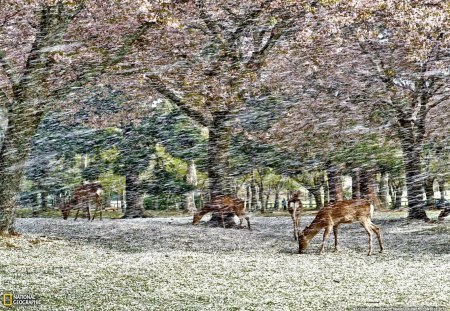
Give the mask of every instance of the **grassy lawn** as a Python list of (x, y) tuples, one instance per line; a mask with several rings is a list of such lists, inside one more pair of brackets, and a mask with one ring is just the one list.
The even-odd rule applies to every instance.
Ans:
[[(35, 295), (41, 303), (33, 310), (352, 310), (360, 306), (371, 307), (387, 306), (410, 307), (432, 306), (450, 309), (450, 222), (437, 223), (405, 222), (405, 212), (376, 213), (374, 222), (382, 227), (386, 251), (378, 255), (378, 245), (374, 243), (375, 256), (367, 257), (367, 237), (361, 225), (343, 225), (340, 231), (340, 252), (332, 253), (332, 236), (325, 255), (317, 255), (321, 238), (320, 233), (313, 241), (306, 255), (297, 255), (297, 243), (292, 238), (291, 220), (287, 215), (252, 216), (254, 231), (216, 228), (209, 228), (204, 225), (191, 226), (191, 217), (152, 218), (125, 220), (116, 219), (88, 222), (84, 219), (77, 221), (54, 218), (18, 218), (16, 229), (24, 234), (18, 237), (0, 239), (0, 286), (2, 290)], [(311, 215), (302, 218), (302, 228), (313, 219)], [(435, 219), (438, 212), (430, 212), (430, 216)]]

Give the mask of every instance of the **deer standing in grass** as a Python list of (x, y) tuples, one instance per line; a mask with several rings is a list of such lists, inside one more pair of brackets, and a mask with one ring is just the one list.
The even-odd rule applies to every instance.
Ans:
[[(297, 240), (299, 231), (301, 214), (303, 207), (301, 202), (299, 198), (299, 193), (297, 192), (292, 195), (288, 202), (288, 210), (293, 222), (294, 232), (294, 239)], [(294, 206), (291, 206), (291, 202), (292, 204)]]
[[(66, 220), (69, 216), (71, 210), (77, 210), (74, 220), (78, 220), (77, 219), (80, 209), (85, 209), (87, 214), (87, 220), (94, 220), (97, 212), (100, 212), (100, 219), (102, 219), (103, 203), (103, 189), (101, 185), (96, 183), (91, 183), (80, 186), (73, 191), (71, 200), (60, 207), (63, 217)], [(94, 202), (96, 206), (92, 219), (90, 214), (89, 203)]]
[(199, 223), (203, 216), (210, 212), (215, 212), (220, 213), (221, 218), (224, 229), (225, 227), (224, 218), (224, 214), (234, 213), (238, 216), (240, 221), (239, 228), (242, 228), (243, 218), (247, 221), (248, 228), (251, 232), (251, 227), (249, 219), (245, 212), (245, 206), (244, 201), (238, 198), (234, 198), (230, 196), (216, 196), (202, 208), (199, 212), (194, 215), (193, 220), (194, 225)]
[(323, 227), (325, 230), (323, 237), (323, 241), (321, 246), (320, 253), (323, 253), (325, 247), (325, 243), (329, 236), (332, 229), (333, 229), (335, 241), (335, 251), (337, 251), (338, 243), (337, 237), (339, 225), (345, 223), (359, 222), (365, 229), (369, 236), (369, 250), (368, 255), (372, 255), (372, 234), (374, 231), (379, 241), (380, 249), (380, 254), (383, 250), (383, 243), (381, 235), (381, 230), (377, 226), (373, 224), (371, 220), (373, 216), (373, 205), (367, 200), (360, 199), (362, 200), (352, 200), (336, 202), (326, 206), (319, 211), (312, 223), (299, 234), (299, 253), (304, 253), (310, 241)]

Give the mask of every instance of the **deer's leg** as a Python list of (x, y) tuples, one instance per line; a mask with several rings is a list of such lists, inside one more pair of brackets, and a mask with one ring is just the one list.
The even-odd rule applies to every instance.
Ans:
[(322, 245), (320, 250), (320, 254), (322, 254), (324, 250), (326, 241), (328, 238), (331, 232), (332, 227), (331, 226), (327, 226), (326, 228), (325, 226), (325, 230), (324, 232)]
[(247, 222), (248, 226), (248, 228), (251, 232), (252, 231), (249, 218), (247, 215), (245, 218)]
[(90, 219), (91, 221), (90, 209), (89, 202), (86, 202), (87, 217), (88, 222)]
[(225, 225), (224, 214), (225, 213), (221, 212), (221, 219), (224, 230), (225, 229)]
[(78, 215), (80, 211), (80, 209), (78, 206), (77, 210), (74, 220), (75, 222), (77, 219)]
[(368, 256), (372, 255), (372, 230), (368, 222), (369, 221), (364, 221), (366, 222), (362, 222), (363, 227), (364, 227), (368, 234), (369, 238), (369, 251)]
[(93, 221), (94, 220), (96, 215), (98, 212), (98, 203), (96, 203), (96, 204), (93, 215), (91, 220)]
[(333, 231), (335, 243), (334, 252), (337, 252), (338, 250), (338, 237), (337, 239), (338, 231), (338, 226), (340, 225), (337, 225), (333, 226)]
[(384, 252), (383, 251), (383, 243), (381, 235), (381, 231), (380, 228), (372, 223), (370, 224), (372, 231), (374, 231), (378, 239), (380, 247), (380, 253)]

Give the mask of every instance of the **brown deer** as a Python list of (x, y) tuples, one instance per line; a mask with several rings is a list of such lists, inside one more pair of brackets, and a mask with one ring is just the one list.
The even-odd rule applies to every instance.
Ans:
[(445, 209), (441, 211), (438, 217), (439, 222), (440, 221), (443, 221), (445, 217), (449, 215), (450, 213), (450, 207), (446, 207)]
[(234, 198), (230, 196), (216, 196), (202, 208), (198, 213), (194, 214), (193, 221), (194, 225), (199, 223), (203, 216), (210, 212), (216, 212), (220, 213), (222, 221), (223, 227), (225, 228), (224, 218), (224, 214), (233, 213), (238, 216), (240, 221), (239, 228), (242, 228), (243, 218), (247, 221), (248, 228), (251, 232), (251, 227), (249, 219), (245, 212), (245, 206), (244, 201), (238, 198)]
[(299, 253), (304, 253), (311, 239), (323, 228), (325, 228), (322, 245), (319, 253), (322, 254), (325, 247), (325, 243), (329, 236), (332, 229), (333, 229), (335, 241), (335, 251), (337, 251), (338, 242), (337, 237), (339, 225), (345, 223), (359, 222), (365, 229), (369, 236), (369, 251), (368, 255), (372, 255), (372, 232), (376, 233), (380, 247), (380, 254), (383, 250), (383, 243), (381, 235), (381, 230), (375, 225), (371, 221), (373, 214), (373, 205), (367, 200), (362, 199), (358, 200), (351, 200), (332, 203), (322, 208), (318, 213), (312, 222), (303, 232), (299, 233)]
[[(292, 197), (289, 199), (288, 204), (288, 210), (293, 222), (294, 232), (294, 239), (297, 240), (299, 231), (300, 222), (301, 214), (303, 207), (301, 202), (299, 198), (299, 193), (297, 193), (299, 192), (293, 193)], [(291, 206), (291, 202), (293, 206), (292, 208)]]
[[(96, 183), (90, 183), (78, 187), (73, 191), (71, 200), (60, 207), (63, 217), (66, 220), (69, 216), (71, 209), (77, 210), (74, 220), (78, 220), (77, 219), (80, 209), (85, 209), (86, 211), (88, 220), (93, 220), (95, 219), (97, 212), (100, 212), (100, 219), (102, 219), (103, 203), (103, 189), (101, 185)], [(90, 202), (94, 202), (96, 206), (92, 219), (91, 218), (89, 206)]]

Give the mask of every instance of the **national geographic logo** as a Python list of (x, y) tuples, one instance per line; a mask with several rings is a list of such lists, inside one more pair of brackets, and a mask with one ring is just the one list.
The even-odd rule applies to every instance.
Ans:
[(5, 293), (4, 293), (3, 294), (3, 306), (7, 307), (20, 306), (28, 306), (39, 305), (39, 301), (36, 299), (34, 295), (28, 294)]

